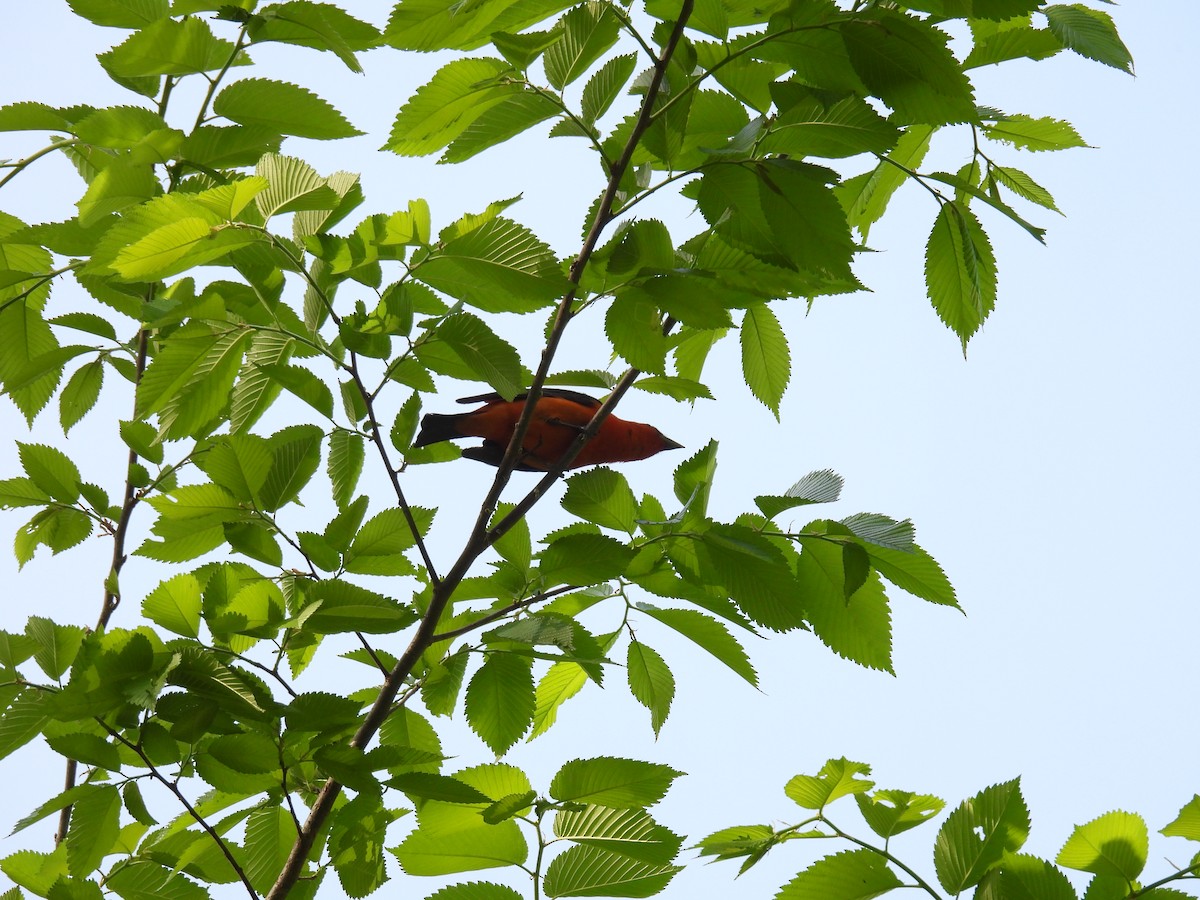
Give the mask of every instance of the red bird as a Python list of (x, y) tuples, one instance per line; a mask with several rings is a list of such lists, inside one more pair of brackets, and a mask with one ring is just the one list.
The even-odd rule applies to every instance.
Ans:
[[(463, 456), (495, 466), (499, 466), (524, 407), (527, 394), (523, 393), (508, 402), (495, 392), (459, 399), (459, 403), (484, 403), (479, 409), (459, 414), (428, 414), (423, 417), (420, 431), (412, 445), (418, 447), (462, 437), (480, 437), (484, 439), (482, 446), (465, 448)], [(543, 389), (523, 441), (524, 452), (514, 468), (523, 471), (544, 471), (552, 468), (602, 404), (592, 396), (567, 390)], [(656, 428), (648, 424), (627, 421), (610, 414), (567, 468), (644, 459), (665, 450), (683, 448), (680, 444), (666, 437)]]

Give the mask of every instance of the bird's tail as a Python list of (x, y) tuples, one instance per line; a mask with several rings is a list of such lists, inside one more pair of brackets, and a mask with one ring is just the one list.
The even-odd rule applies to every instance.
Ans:
[(412, 446), (419, 447), (441, 442), (463, 436), (457, 426), (461, 415), (429, 413), (422, 418), (420, 431), (413, 442)]

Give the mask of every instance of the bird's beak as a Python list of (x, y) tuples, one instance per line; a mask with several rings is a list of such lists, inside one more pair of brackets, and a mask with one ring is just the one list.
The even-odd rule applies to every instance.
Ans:
[(668, 438), (664, 435), (662, 436), (663, 446), (662, 450), (684, 449), (684, 445)]

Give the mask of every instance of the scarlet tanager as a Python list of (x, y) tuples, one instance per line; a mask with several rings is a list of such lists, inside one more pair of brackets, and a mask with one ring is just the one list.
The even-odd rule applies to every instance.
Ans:
[[(480, 437), (484, 439), (482, 446), (465, 448), (463, 456), (495, 466), (499, 465), (523, 410), (527, 394), (521, 393), (509, 402), (493, 392), (459, 399), (459, 403), (483, 403), (479, 409), (457, 414), (428, 414), (423, 417), (420, 431), (412, 445), (418, 447), (462, 437)], [(523, 442), (523, 453), (514, 468), (523, 471), (543, 471), (551, 468), (590, 421), (601, 403), (591, 396), (567, 390), (545, 389), (539, 398)], [(645, 459), (662, 451), (683, 447), (649, 424), (627, 421), (610, 414), (602, 423), (598, 431), (567, 467), (575, 468), (597, 464)]]

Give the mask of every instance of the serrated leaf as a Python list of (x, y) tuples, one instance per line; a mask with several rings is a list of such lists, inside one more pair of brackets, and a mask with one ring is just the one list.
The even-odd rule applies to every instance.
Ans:
[(814, 632), (824, 643), (841, 656), (866, 667), (892, 673), (890, 611), (882, 583), (872, 570), (856, 589), (842, 547), (823, 540), (812, 539), (803, 541), (804, 549), (797, 564), (796, 577), (805, 600), (807, 619)]
[(1060, 5), (1045, 6), (1041, 11), (1046, 17), (1050, 30), (1065, 46), (1084, 57), (1097, 61), (1133, 75), (1133, 59), (1128, 49), (1120, 38), (1111, 17), (1107, 13), (1078, 4)]
[(834, 502), (838, 500), (844, 481), (840, 475), (829, 469), (810, 472), (793, 485), (782, 495), (763, 495), (755, 497), (755, 503), (763, 514), (769, 518), (773, 518), (781, 512), (803, 505)]
[(934, 847), (934, 861), (938, 880), (949, 893), (958, 893), (976, 884), (1008, 854), (1016, 852), (1027, 840), (1030, 824), (1029, 813), (1020, 792), (1019, 779), (985, 788), (974, 797), (963, 802), (948, 818), (939, 831)]
[(875, 783), (859, 776), (870, 774), (871, 770), (867, 764), (850, 761), (844, 758), (827, 760), (817, 776), (795, 775), (785, 786), (786, 795), (803, 808), (821, 810), (828, 804), (844, 796), (862, 793), (871, 789)]
[(608, 110), (619, 95), (636, 68), (636, 54), (628, 53), (610, 58), (588, 81), (583, 90), (581, 101), (581, 110), (584, 121), (588, 124), (593, 124)]
[(102, 387), (104, 370), (102, 361), (98, 359), (85, 364), (75, 371), (64, 387), (60, 396), (60, 422), (65, 434), (87, 414), (95, 405)]
[(70, 504), (75, 502), (79, 496), (80, 473), (74, 462), (62, 451), (46, 445), (17, 442), (19, 459), (26, 474), (37, 487), (59, 501)]
[(330, 438), (328, 465), (334, 500), (339, 509), (347, 506), (354, 497), (365, 459), (365, 445), (363, 435), (343, 430), (336, 430)]
[(142, 613), (149, 619), (159, 625), (185, 637), (198, 638), (201, 607), (201, 586), (193, 574), (182, 573), (162, 583), (147, 595), (142, 605)]
[(979, 222), (970, 210), (953, 200), (942, 204), (927, 244), (925, 270), (927, 291), (936, 311), (945, 324), (959, 337), (965, 352), (967, 342), (978, 330), (994, 308), (996, 296), (996, 264), (990, 241)]
[(134, 79), (148, 76), (197, 74), (221, 69), (230, 59), (234, 43), (214, 36), (207, 22), (200, 18), (189, 17), (180, 22), (166, 17), (150, 23), (131, 34), (123, 43), (98, 57), (108, 73), (121, 78)]
[(566, 286), (554, 251), (526, 228), (511, 220), (498, 216), (449, 240), (412, 272), (414, 276), (429, 286), (487, 312), (530, 312), (544, 307), (561, 295)]
[(819, 860), (800, 873), (776, 894), (777, 900), (867, 900), (903, 886), (903, 882), (889, 867), (884, 857), (872, 850), (861, 849), (845, 851)]
[(502, 76), (511, 69), (507, 61), (491, 58), (468, 58), (454, 61), (440, 68), (430, 80), (420, 87), (398, 112), (385, 148), (403, 156), (427, 155), (442, 149), (461, 136), (471, 124), (490, 109), (523, 90), (518, 84), (502, 82)]
[(531, 725), (535, 708), (534, 689), (529, 660), (510, 653), (490, 653), (483, 666), (472, 676), (466, 692), (466, 718), (471, 727), (497, 755), (502, 755), (525, 734)]
[(774, 314), (766, 304), (758, 304), (747, 309), (740, 330), (743, 374), (747, 385), (755, 396), (779, 419), (779, 405), (790, 379), (791, 369), (790, 355), (785, 334)]
[(1159, 832), (1168, 837), (1178, 836), (1193, 841), (1200, 841), (1200, 794), (1197, 794), (1183, 806), (1175, 819)]
[(416, 621), (416, 614), (398, 601), (348, 582), (326, 579), (309, 588), (309, 596), (321, 604), (305, 616), (304, 625), (307, 630), (323, 634), (350, 632), (359, 632), (375, 634), (391, 634), (404, 628)]
[(854, 797), (869, 828), (885, 840), (933, 819), (944, 808), (945, 802), (933, 795), (918, 795), (907, 791), (881, 790), (870, 794), (858, 793)]
[(547, 868), (544, 883), (546, 896), (550, 898), (583, 896), (649, 897), (662, 891), (682, 867), (644, 862), (615, 854), (593, 846), (574, 846), (555, 857)]
[(675, 679), (662, 656), (643, 642), (631, 639), (627, 655), (627, 671), (629, 687), (635, 698), (650, 711), (652, 727), (657, 738), (668, 716), (675, 693)]
[(562, 766), (552, 780), (549, 791), (551, 796), (560, 801), (577, 801), (617, 809), (636, 809), (656, 804), (666, 794), (675, 778), (684, 774), (665, 765), (611, 757), (600, 757), (591, 759), (576, 759)]
[(665, 374), (665, 361), (668, 344), (663, 333), (661, 315), (657, 305), (641, 292), (627, 291), (618, 295), (610, 304), (605, 317), (605, 332), (617, 353), (632, 367), (657, 374)]
[(620, 20), (606, 4), (582, 4), (571, 9), (559, 22), (562, 33), (561, 38), (547, 49), (543, 57), (546, 77), (552, 86), (560, 91), (578, 78), (617, 41), (620, 29)]
[(539, 554), (539, 570), (548, 584), (565, 584), (587, 585), (600, 583), (620, 576), (633, 558), (635, 551), (613, 538), (598, 534), (579, 533), (566, 535), (557, 539)]
[(682, 839), (658, 823), (642, 809), (612, 809), (607, 807), (591, 805), (581, 810), (563, 810), (558, 812), (554, 821), (554, 833), (558, 838), (572, 841), (578, 844), (597, 847), (611, 853), (649, 863), (665, 865), (671, 863), (678, 852)]
[(352, 126), (346, 118), (331, 105), (311, 91), (293, 84), (261, 78), (249, 78), (225, 86), (213, 101), (213, 109), (216, 114), (243, 125), (265, 127), (282, 134), (321, 140), (350, 137), (364, 133)]
[(1099, 875), (1118, 877), (1132, 884), (1141, 873), (1147, 860), (1149, 835), (1145, 821), (1139, 815), (1121, 811), (1114, 811), (1105, 814), (1083, 825), (1076, 826), (1055, 859), (1058, 865)]
[(105, 855), (111, 851), (119, 833), (119, 816), (122, 805), (120, 794), (115, 787), (105, 786), (79, 799), (73, 806), (72, 817), (66, 840), (68, 869), (73, 877), (84, 877), (96, 869)]
[(638, 609), (692, 641), (754, 686), (758, 684), (756, 672), (745, 650), (722, 623), (700, 612), (693, 610), (662, 609), (645, 604), (639, 604)]
[(1037, 118), (1020, 114), (1006, 115), (994, 123), (984, 123), (982, 131), (988, 138), (1010, 144), (1016, 147), (1032, 151), (1049, 151), (1088, 146), (1070, 123), (1048, 117)]
[(637, 506), (633, 492), (624, 476), (606, 467), (598, 467), (589, 471), (573, 475), (567, 481), (567, 489), (561, 501), (563, 508), (574, 515), (603, 527), (626, 532), (632, 535), (635, 530), (635, 521)]

